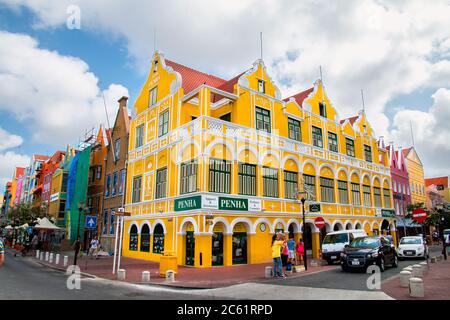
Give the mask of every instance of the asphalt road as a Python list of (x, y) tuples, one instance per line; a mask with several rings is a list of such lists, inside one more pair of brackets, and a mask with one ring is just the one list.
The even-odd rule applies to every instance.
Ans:
[(142, 286), (121, 283), (107, 280), (87, 278), (81, 278), (81, 289), (68, 290), (66, 282), (68, 277), (63, 272), (51, 269), (43, 266), (26, 257), (15, 257), (11, 254), (7, 252), (5, 264), (0, 269), (0, 300), (16, 299), (20, 300), (33, 299), (53, 300), (57, 299), (70, 300), (86, 299), (93, 300), (110, 299), (114, 300), (141, 299), (159, 299), (166, 300), (179, 299), (183, 300), (188, 299), (215, 299), (212, 295), (191, 295), (188, 290), (178, 289), (169, 289), (157, 287), (150, 287), (142, 288)]
[[(370, 275), (360, 271), (346, 272), (342, 272), (341, 267), (336, 264), (336, 269), (331, 270), (296, 278), (278, 279), (274, 279), (268, 283), (284, 286), (297, 286), (319, 288), (338, 289), (371, 291), (367, 286), (367, 281)], [(394, 276), (398, 275), (402, 269), (408, 266), (422, 262), (424, 260), (405, 260), (399, 262), (398, 268), (387, 267), (385, 271), (381, 273), (381, 280), (382, 282)], [(441, 253), (442, 247), (432, 246), (430, 249), (430, 257), (439, 255)]]

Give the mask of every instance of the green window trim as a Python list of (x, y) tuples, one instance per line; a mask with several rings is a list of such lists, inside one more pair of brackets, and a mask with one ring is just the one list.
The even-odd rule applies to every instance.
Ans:
[(355, 149), (354, 140), (347, 138), (346, 139), (346, 153), (348, 156), (355, 157)]
[(144, 138), (144, 124), (140, 124), (140, 125), (136, 127), (135, 144), (135, 148), (139, 148), (139, 147), (143, 146)]
[(309, 188), (312, 192), (313, 196), (316, 197), (316, 187), (315, 176), (308, 175), (304, 174), (303, 177), (303, 181), (305, 186)]
[(349, 204), (348, 189), (348, 182), (339, 180), (338, 183), (339, 198), (339, 202), (342, 204)]
[(360, 185), (360, 184), (351, 182), (352, 200), (352, 204), (360, 206), (361, 204), (361, 203)]
[(256, 129), (270, 133), (271, 131), (271, 120), (270, 111), (259, 107), (255, 107), (256, 119)]
[(142, 180), (142, 176), (137, 176), (133, 178), (132, 200), (132, 203), (137, 203), (141, 201), (141, 196)]
[(180, 189), (180, 194), (185, 194), (195, 192), (197, 191), (197, 173), (198, 169), (197, 162), (195, 161), (189, 161), (181, 164), (181, 168)]
[(372, 156), (372, 148), (370, 146), (366, 145), (364, 145), (365, 160), (368, 162), (372, 162), (373, 161)]
[(329, 150), (337, 153), (338, 151), (338, 145), (337, 136), (336, 134), (332, 132), (328, 132), (328, 140)]
[(249, 164), (245, 163), (238, 163), (238, 194), (245, 195), (256, 196), (256, 178), (257, 180), (256, 174), (257, 170), (256, 165)]
[(157, 170), (156, 177), (156, 183), (155, 198), (157, 199), (164, 198), (166, 197), (167, 181), (167, 167), (165, 167)]
[(160, 137), (167, 134), (168, 133), (169, 125), (169, 110), (167, 110), (159, 115), (158, 133), (158, 137)]
[(150, 252), (150, 229), (148, 225), (146, 224), (144, 224), (141, 229), (140, 242), (140, 252)]
[(296, 172), (288, 171), (284, 171), (285, 194), (285, 199), (297, 199), (298, 185), (298, 173)]
[(364, 202), (364, 206), (370, 207), (372, 206), (371, 191), (371, 187), (367, 185), (363, 185), (363, 192)]
[(381, 188), (377, 187), (376, 187), (373, 188), (374, 192), (374, 199), (375, 207), (380, 208), (382, 207), (381, 192)]
[(301, 126), (300, 121), (290, 118), (288, 118), (288, 132), (289, 138), (298, 141), (302, 142), (301, 135)]
[(314, 146), (316, 147), (323, 148), (323, 142), (322, 129), (315, 126), (312, 126), (312, 141)]
[(334, 181), (335, 180), (327, 178), (321, 177), (320, 178), (321, 199), (322, 202), (333, 203), (335, 202), (334, 189)]
[(151, 89), (150, 88), (149, 95), (149, 107), (153, 106), (157, 101), (157, 86), (156, 86)]
[(263, 196), (268, 197), (275, 197), (275, 198), (279, 196), (278, 185), (278, 170), (273, 168), (267, 167), (263, 167)]
[(209, 192), (226, 193), (231, 193), (231, 165), (230, 161), (223, 160), (219, 159), (209, 159)]
[(384, 203), (384, 207), (387, 208), (391, 208), (390, 191), (390, 189), (388, 189), (384, 188), (383, 191)]

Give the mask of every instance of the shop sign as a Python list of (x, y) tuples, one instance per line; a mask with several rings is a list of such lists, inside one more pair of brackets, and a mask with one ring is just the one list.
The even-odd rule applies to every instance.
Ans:
[(217, 196), (203, 195), (202, 196), (202, 208), (207, 209), (218, 209), (218, 201), (219, 201)]
[(59, 198), (59, 191), (58, 193), (52, 194), (50, 197), (50, 202), (53, 202), (58, 200)]
[(383, 217), (394, 218), (396, 217), (395, 212), (394, 210), (390, 209), (381, 209), (381, 216)]
[(310, 204), (309, 207), (309, 211), (312, 212), (319, 212), (321, 211), (321, 207), (320, 204)]
[(222, 210), (244, 211), (248, 211), (248, 199), (233, 198), (223, 197), (219, 197), (219, 209)]
[(248, 210), (251, 211), (261, 211), (261, 200), (257, 199), (248, 199)]
[(195, 196), (191, 197), (188, 197), (174, 200), (174, 210), (177, 211), (183, 211), (187, 210), (200, 209), (201, 207), (201, 196)]

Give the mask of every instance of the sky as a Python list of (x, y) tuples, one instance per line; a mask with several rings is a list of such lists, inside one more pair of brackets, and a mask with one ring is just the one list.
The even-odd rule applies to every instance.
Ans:
[(260, 32), (263, 33), (263, 58), (270, 74), (286, 97), (311, 87), (319, 77), (321, 66), (326, 90), (341, 119), (355, 115), (362, 107), (360, 91), (364, 89), (365, 111), (377, 135), (404, 148), (412, 145), (411, 125), (413, 129), (415, 146), (424, 165), (426, 177), (450, 174), (450, 48), (450, 2), (446, 0), (429, 2), (421, 0), (280, 0), (191, 0), (146, 1), (142, 0), (119, 1), (107, 0), (0, 0), (0, 186), (12, 178), (14, 166), (27, 166), (33, 153), (52, 155), (57, 150), (65, 150), (67, 144), (76, 145), (85, 132), (107, 122), (104, 109), (103, 96), (112, 122), (121, 96), (127, 95), (132, 106), (145, 80), (155, 48), (163, 52), (166, 57), (185, 65), (228, 79), (249, 68), (260, 55)]

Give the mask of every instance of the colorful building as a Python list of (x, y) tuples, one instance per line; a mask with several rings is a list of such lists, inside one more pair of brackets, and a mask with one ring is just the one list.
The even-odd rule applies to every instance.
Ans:
[(407, 213), (407, 207), (411, 202), (411, 195), (409, 181), (409, 176), (408, 171), (406, 165), (405, 158), (400, 146), (396, 151), (393, 144), (390, 144), (387, 149), (389, 154), (390, 169), (391, 173), (394, 207), (397, 216), (405, 216)]
[(47, 213), (49, 208), (51, 198), (52, 190), (52, 183), (54, 172), (59, 168), (61, 163), (64, 159), (65, 155), (65, 151), (56, 151), (48, 160), (44, 162), (41, 172), (39, 174), (40, 178), (42, 181), (42, 188), (41, 201), (47, 208)]
[(433, 185), (435, 185), (436, 189), (436, 191), (440, 194), (443, 199), (444, 202), (450, 204), (450, 197), (449, 176), (442, 176), (444, 177), (427, 178), (425, 179), (425, 183), (426, 187)]
[(22, 186), (23, 176), (25, 172), (25, 168), (20, 167), (16, 167), (14, 171), (14, 172), (11, 183), (11, 199), (10, 206), (18, 205), (20, 202)]
[(39, 174), (42, 168), (43, 163), (50, 157), (44, 155), (34, 154), (31, 158), (30, 165), (26, 168), (25, 172), (25, 176), (22, 188), (22, 193), (21, 198), (25, 203), (29, 203), (33, 204), (35, 201), (40, 199), (40, 194), (42, 190), (42, 183), (39, 182)]
[(421, 203), (426, 204), (426, 195), (424, 174), (424, 170), (423, 165), (421, 161), (417, 152), (414, 147), (411, 147), (402, 151), (406, 162), (406, 166), (408, 173), (409, 177), (409, 181), (411, 196), (411, 200), (413, 204), (417, 204)]
[(124, 208), (124, 200), (126, 173), (126, 164), (128, 152), (128, 143), (130, 123), (130, 118), (127, 107), (127, 97), (122, 97), (119, 101), (119, 107), (111, 133), (110, 142), (108, 146), (105, 167), (105, 185), (103, 201), (103, 214), (100, 227), (101, 233), (101, 237), (100, 241), (104, 250), (109, 252), (114, 250), (114, 244), (116, 228), (116, 223), (115, 214), (119, 208)]
[(12, 182), (7, 182), (5, 186), (5, 187), (2, 199), (2, 204), (0, 212), (0, 219), (4, 224), (8, 220), (7, 217), (9, 209), (11, 206), (11, 200), (12, 196), (11, 194)]
[[(283, 100), (280, 91), (270, 77), (262, 60), (257, 60), (251, 68), (228, 80), (197, 71), (166, 59), (157, 51), (152, 61), (149, 75), (133, 108), (130, 129), (125, 208), (132, 215), (125, 218), (123, 248), (123, 256), (154, 261), (159, 261), (162, 252), (176, 254), (179, 264), (200, 267), (249, 263), (265, 263), (271, 261), (271, 239), (276, 231), (288, 231), (299, 239), (304, 222), (305, 228), (303, 236), (313, 257), (319, 258), (321, 238), (329, 231), (354, 228), (366, 230), (370, 234), (383, 231), (395, 234), (390, 173), (387, 150), (379, 145), (364, 112), (348, 119), (340, 120), (336, 110), (326, 94), (321, 81), (316, 81), (313, 87)], [(297, 191), (308, 198), (306, 206), (306, 221), (302, 221), (301, 209)], [(313, 222), (318, 215), (325, 219), (326, 227), (320, 231)]]
[(104, 183), (104, 172), (105, 160), (107, 156), (107, 147), (109, 143), (108, 138), (109, 130), (101, 126), (91, 147), (87, 193), (87, 207), (89, 211), (89, 216), (97, 216), (97, 229), (91, 230), (92, 229), (86, 230), (85, 243), (89, 243), (91, 239), (99, 234), (99, 220), (101, 222), (102, 214)]
[(67, 196), (67, 186), (70, 163), (76, 153), (75, 149), (69, 145), (64, 153), (64, 157), (61, 161), (59, 168), (57, 168), (53, 174), (51, 179), (49, 204), (48, 208), (49, 216), (54, 218), (56, 224), (60, 227), (65, 227), (65, 215)]

